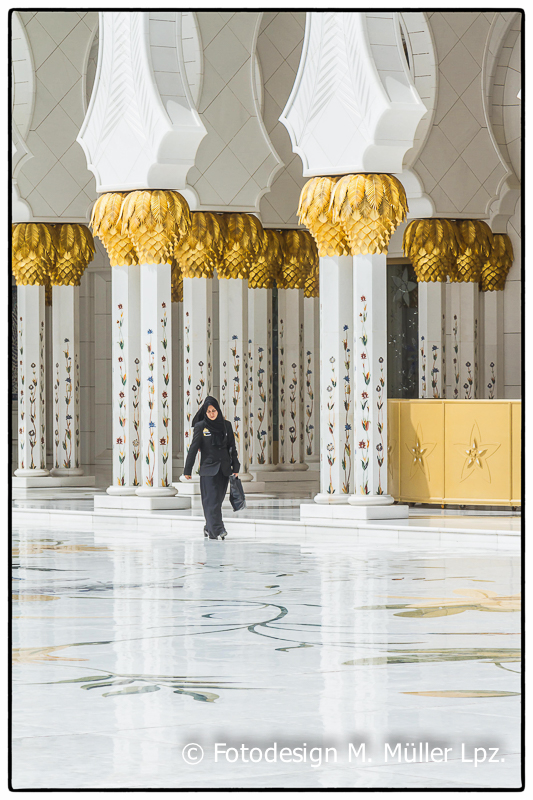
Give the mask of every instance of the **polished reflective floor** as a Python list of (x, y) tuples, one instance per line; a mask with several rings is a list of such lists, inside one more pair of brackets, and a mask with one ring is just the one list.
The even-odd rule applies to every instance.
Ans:
[(14, 522), (13, 658), (13, 784), (15, 788), (158, 788), (305, 787), (404, 788), (515, 787), (520, 786), (520, 567), (518, 551), (487, 550), (475, 541), (468, 550), (433, 545), (425, 555), (423, 543), (389, 544), (374, 534), (314, 536), (303, 543), (279, 533), (212, 541), (184, 528), (180, 535), (137, 527), (129, 536), (117, 525), (84, 530), (81, 523), (60, 530), (18, 523)]

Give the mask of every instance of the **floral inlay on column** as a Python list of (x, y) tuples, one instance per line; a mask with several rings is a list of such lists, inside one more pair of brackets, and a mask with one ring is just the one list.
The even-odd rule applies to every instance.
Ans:
[(45, 437), (46, 424), (45, 362), (45, 296), (50, 270), (57, 260), (57, 251), (53, 240), (52, 227), (41, 223), (19, 223), (12, 226), (12, 272), (16, 282), (16, 359), (18, 363), (17, 391), (18, 397), (18, 464), (15, 473), (16, 478), (47, 477)]
[(306, 393), (307, 401), (305, 409), (306, 413), (305, 431), (306, 435), (306, 455), (312, 455), (313, 451), (314, 426), (310, 423), (313, 415), (314, 401), (314, 395), (312, 387), (311, 378), (313, 371), (311, 370), (312, 360), (312, 352), (308, 350), (306, 353), (306, 370), (305, 374), (306, 382)]
[[(360, 486), (361, 492), (368, 495), (370, 491), (368, 481), (369, 451), (370, 443), (368, 437), (368, 433), (370, 426), (370, 405), (368, 393), (363, 389), (360, 402), (361, 412), (361, 425), (364, 437), (359, 443), (359, 448), (361, 451), (361, 463), (364, 476), (363, 482)], [(366, 297), (361, 295), (361, 301), (363, 307), (359, 314), (361, 321), (361, 334), (360, 338), (362, 350), (360, 354), (361, 360), (362, 377), (365, 385), (369, 386), (371, 378), (371, 374), (367, 360), (368, 356), (366, 351), (368, 343), (368, 337), (366, 329), (367, 313)]]
[(377, 494), (383, 494), (382, 481), (382, 468), (385, 460), (384, 439), (384, 397), (385, 389), (384, 364), (384, 358), (380, 356), (378, 360), (380, 365), (380, 369), (379, 382), (376, 388), (377, 425), (380, 440), (376, 445), (376, 456), (378, 467), (378, 483)]
[(344, 324), (343, 329), (345, 335), (342, 341), (344, 353), (344, 365), (345, 369), (344, 382), (344, 396), (343, 403), (345, 412), (344, 435), (344, 443), (342, 465), (344, 476), (342, 490), (345, 494), (350, 492), (350, 484), (352, 464), (350, 438), (351, 425), (349, 422), (349, 415), (351, 403), (351, 380), (350, 365), (351, 359), (350, 355), (351, 351), (348, 345), (348, 334), (349, 326)]
[(328, 422), (327, 426), (330, 439), (327, 444), (327, 460), (329, 467), (329, 484), (328, 493), (333, 495), (334, 491), (332, 469), (336, 461), (335, 430), (335, 406), (334, 391), (337, 385), (335, 366), (336, 359), (332, 356), (329, 360), (332, 365), (330, 381), (327, 390), (329, 396), (327, 400)]
[(458, 320), (457, 315), (453, 315), (454, 322), (452, 331), (453, 335), (453, 347), (454, 355), (453, 359), (454, 369), (454, 397), (458, 399), (459, 393), (459, 387), (460, 375), (458, 362), (459, 356), (458, 331)]

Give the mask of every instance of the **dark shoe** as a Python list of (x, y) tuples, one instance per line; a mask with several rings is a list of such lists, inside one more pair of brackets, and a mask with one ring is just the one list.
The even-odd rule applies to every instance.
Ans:
[(216, 534), (212, 535), (210, 531), (208, 535), (209, 537), (209, 539), (217, 539), (218, 537), (218, 535)]
[(224, 530), (220, 535), (220, 539), (224, 540), (228, 534), (226, 530), (224, 528)]
[(207, 526), (208, 525), (206, 525), (203, 530), (204, 532), (204, 537), (208, 537), (209, 536), (209, 532)]

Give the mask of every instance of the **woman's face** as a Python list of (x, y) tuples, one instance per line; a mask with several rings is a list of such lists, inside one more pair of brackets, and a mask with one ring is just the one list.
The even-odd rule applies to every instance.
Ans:
[(214, 406), (210, 405), (209, 405), (206, 412), (207, 416), (210, 420), (214, 420), (216, 419), (218, 415), (218, 411), (217, 410)]

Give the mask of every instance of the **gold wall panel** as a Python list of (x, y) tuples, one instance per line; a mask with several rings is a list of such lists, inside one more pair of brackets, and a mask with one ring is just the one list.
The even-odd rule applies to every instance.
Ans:
[(497, 504), (510, 503), (511, 481), (511, 408), (509, 402), (493, 400), (484, 402), (462, 401), (456, 400), (447, 404), (445, 410), (445, 488), (447, 502)]
[(387, 493), (395, 497), (399, 496), (400, 482), (400, 449), (399, 445), (400, 437), (399, 417), (400, 411), (400, 402), (397, 400), (389, 400), (388, 405), (387, 428), (388, 450), (388, 484)]
[(511, 457), (512, 461), (511, 470), (511, 501), (513, 505), (517, 505), (521, 503), (521, 453), (522, 449), (521, 430), (521, 410), (522, 412), (521, 402), (516, 401), (511, 403)]
[(430, 504), (499, 505), (521, 505), (521, 402), (500, 400), (404, 400), (392, 399), (388, 401), (389, 483), (388, 492), (397, 500), (405, 502), (422, 502)]
[(402, 500), (408, 499), (414, 502), (442, 502), (444, 495), (444, 403), (438, 400), (424, 401), (413, 400), (400, 402), (400, 496)]

